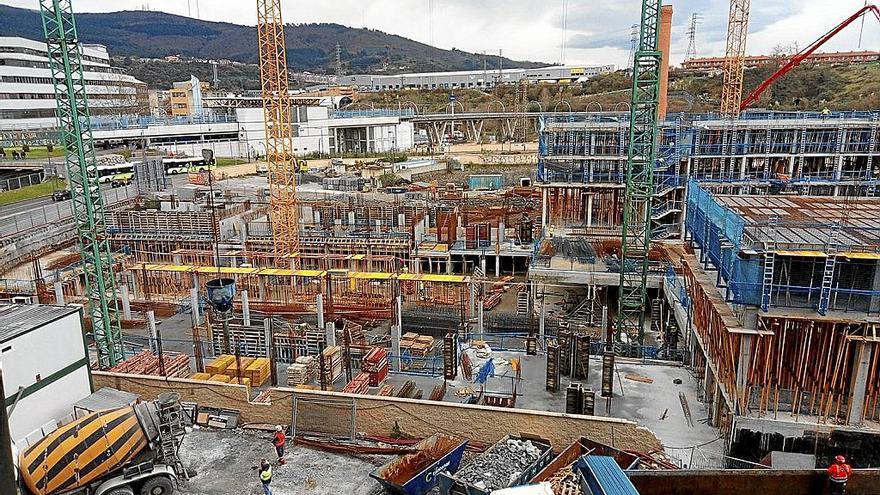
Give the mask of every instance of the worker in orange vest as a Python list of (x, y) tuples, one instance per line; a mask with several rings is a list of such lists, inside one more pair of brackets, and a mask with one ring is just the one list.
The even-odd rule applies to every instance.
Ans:
[(272, 440), (272, 442), (276, 450), (278, 457), (278, 464), (283, 466), (286, 462), (284, 459), (284, 452), (286, 441), (286, 437), (283, 431), (283, 427), (280, 425), (278, 425)]
[(827, 470), (830, 483), (830, 488), (829, 493), (832, 495), (845, 495), (847, 482), (852, 470), (851, 466), (846, 463), (846, 458), (842, 455), (838, 455), (835, 457), (835, 461)]

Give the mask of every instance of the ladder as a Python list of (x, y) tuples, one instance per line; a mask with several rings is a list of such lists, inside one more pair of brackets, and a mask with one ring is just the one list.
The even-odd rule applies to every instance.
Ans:
[(772, 288), (774, 276), (775, 261), (776, 255), (775, 251), (776, 245), (775, 239), (777, 218), (772, 218), (769, 223), (768, 238), (770, 241), (768, 246), (765, 250), (765, 257), (762, 290), (761, 308), (763, 312), (768, 312), (771, 304)]
[(654, 332), (662, 338), (662, 301), (660, 298), (652, 299), (651, 310), (651, 327), (653, 332)]
[(185, 432), (185, 426), (184, 415), (182, 407), (178, 400), (168, 401), (164, 401), (160, 398), (157, 402), (158, 407), (159, 427), (159, 448), (162, 460), (165, 464), (173, 467), (178, 475), (185, 479), (189, 479), (186, 470), (178, 454), (179, 449)]
[(819, 301), (818, 312), (820, 315), (825, 316), (829, 306), (836, 264), (839, 241), (840, 224), (836, 222), (832, 224), (828, 243), (826, 249), (826, 257), (822, 280), (822, 284)]

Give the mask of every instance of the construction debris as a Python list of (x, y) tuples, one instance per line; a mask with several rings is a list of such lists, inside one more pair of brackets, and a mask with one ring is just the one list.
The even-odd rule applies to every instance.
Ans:
[[(482, 493), (489, 493), (495, 490), (515, 486), (523, 482), (523, 475), (527, 473), (530, 477), (536, 474), (536, 464), (543, 460), (545, 465), (552, 453), (549, 444), (540, 443), (536, 441), (508, 437), (501, 440), (456, 473), (454, 477), (444, 474), (447, 479), (452, 478), (452, 483), (466, 483)], [(441, 478), (441, 486), (445, 485)]]

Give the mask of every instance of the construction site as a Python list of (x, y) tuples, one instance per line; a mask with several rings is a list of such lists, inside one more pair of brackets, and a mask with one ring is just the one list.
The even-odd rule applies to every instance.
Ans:
[[(743, 89), (749, 0), (731, 0), (720, 106), (711, 114), (669, 113), (668, 95), (673, 6), (644, 0), (632, 63), (629, 110), (620, 112), (529, 111), (528, 79), (515, 82), (516, 108), (511, 112), (470, 114), (431, 115), (395, 114), (429, 141), (430, 159), (304, 157), (292, 144), (306, 109), (292, 102), (281, 0), (257, 0), (264, 158), (221, 168), (210, 146), (201, 149), (204, 170), (171, 176), (161, 154), (145, 145), (131, 178), (104, 183), (91, 125), (79, 38), (70, 1), (40, 1), (57, 104), (58, 146), (63, 146), (69, 201), (0, 206), (0, 393), (5, 401), (0, 420), (1, 470), (0, 492), (27, 495), (183, 495), (256, 493), (275, 474), (270, 493), (456, 494), (735, 494), (749, 489), (771, 494), (810, 494), (838, 488), (825, 471), (841, 455), (855, 470), (844, 486), (847, 493), (874, 494), (880, 475), (880, 222), (880, 112), (772, 111), (758, 108), (763, 92), (848, 26), (880, 19), (879, 8), (868, 4), (788, 59), (750, 94)], [(505, 135), (499, 144), (481, 139), (484, 121)], [(288, 450), (275, 452), (280, 431)]]

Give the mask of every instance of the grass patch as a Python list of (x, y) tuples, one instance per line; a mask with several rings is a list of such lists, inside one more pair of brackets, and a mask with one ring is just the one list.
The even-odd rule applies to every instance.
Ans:
[(0, 193), (0, 206), (42, 197), (50, 196), (54, 190), (67, 187), (65, 183), (62, 179), (54, 179), (35, 185), (29, 186)]
[[(26, 159), (45, 159), (50, 157), (54, 158), (58, 157), (59, 158), (64, 156), (64, 148), (55, 145), (52, 152), (50, 153), (45, 146), (31, 146), (27, 154)], [(7, 159), (12, 159), (12, 151), (15, 151), (21, 154), (22, 150), (19, 146), (14, 148), (8, 147), (4, 147), (3, 150), (6, 154)]]
[(234, 158), (216, 158), (216, 163), (218, 167), (224, 167), (228, 166), (239, 165), (247, 163), (247, 160)]

